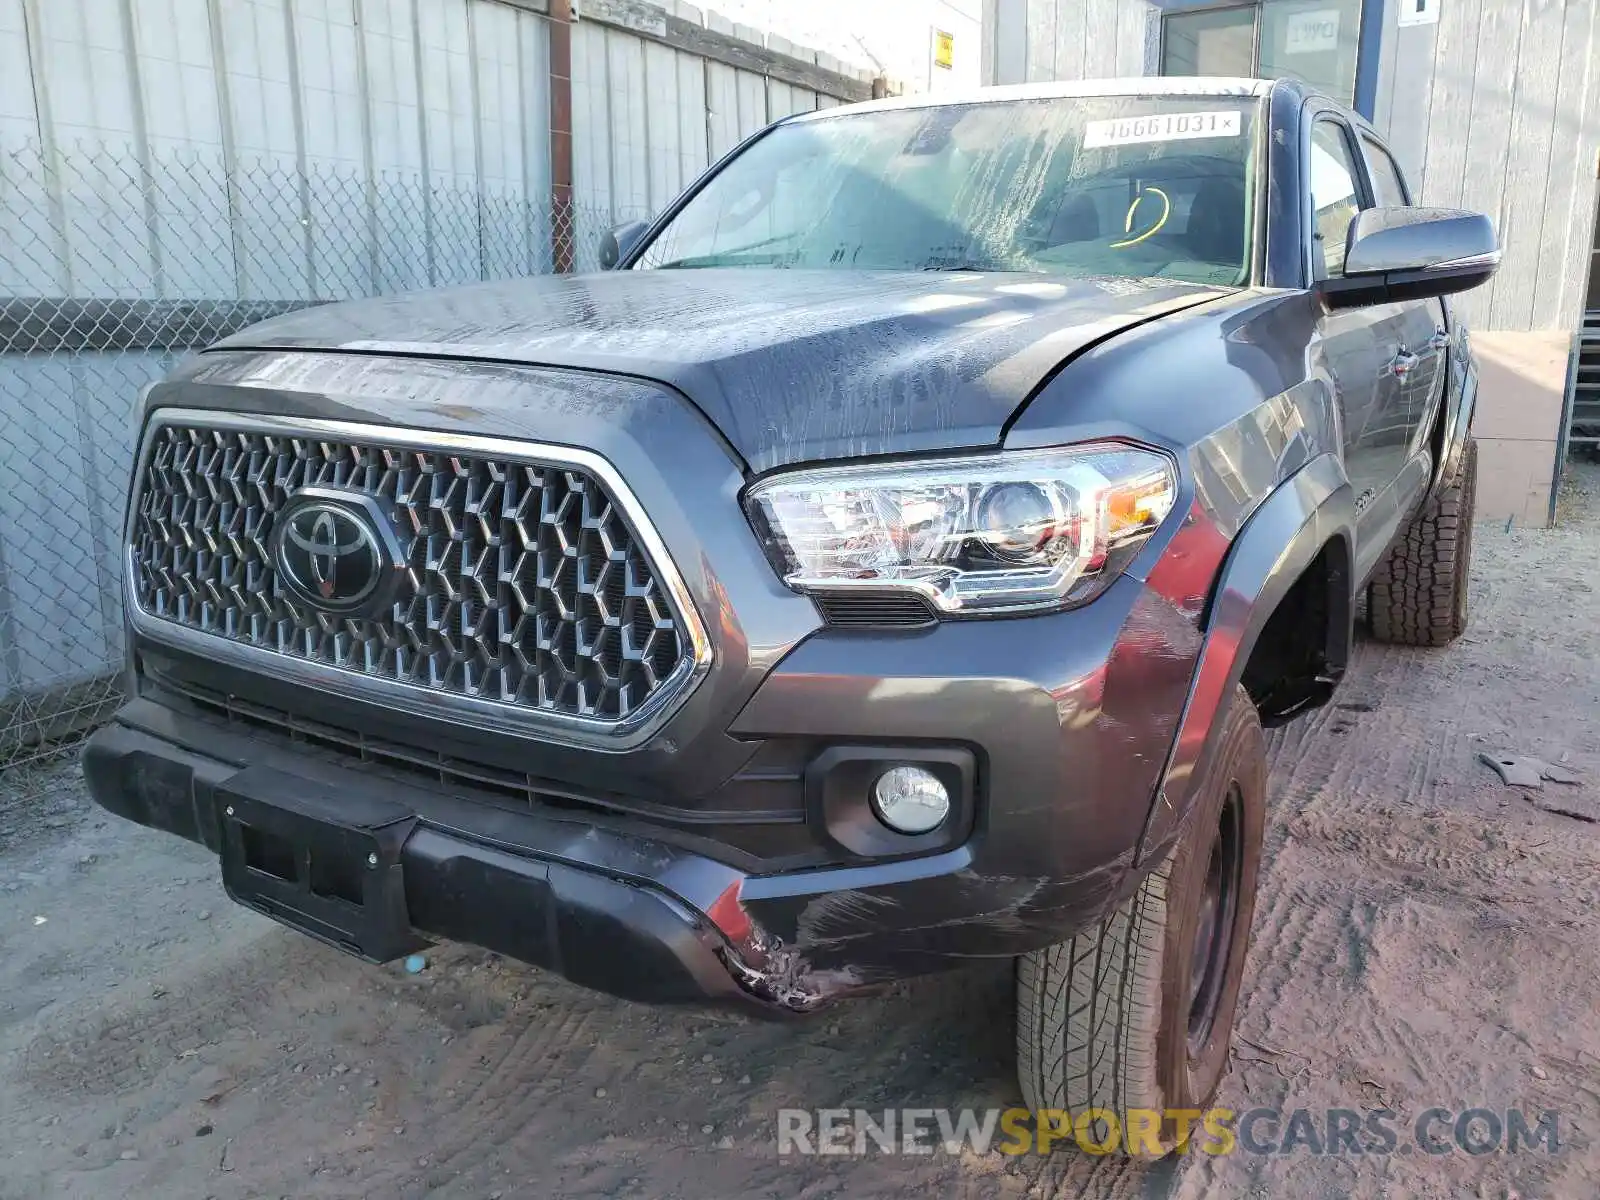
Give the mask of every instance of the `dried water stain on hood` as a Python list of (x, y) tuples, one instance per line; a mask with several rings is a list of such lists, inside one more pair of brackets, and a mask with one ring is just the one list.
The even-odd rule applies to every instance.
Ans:
[(622, 271), (585, 276), (548, 276), (307, 309), (262, 323), (221, 342), (218, 348), (299, 348), (457, 358), (570, 367), (642, 377), (668, 383), (688, 396), (756, 472), (802, 461), (979, 446), (997, 442), (1007, 422), (1042, 381), (1063, 362), (1099, 340), (1144, 321), (1226, 294), (1224, 289), (1159, 280), (1079, 279), (1012, 273), (736, 269)]

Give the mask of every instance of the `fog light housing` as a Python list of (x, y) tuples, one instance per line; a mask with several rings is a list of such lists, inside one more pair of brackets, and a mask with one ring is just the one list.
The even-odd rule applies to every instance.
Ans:
[(917, 766), (896, 766), (878, 777), (872, 789), (872, 805), (874, 813), (885, 826), (899, 833), (913, 835), (926, 833), (938, 827), (947, 817), (951, 808), (951, 797), (944, 783), (931, 771)]

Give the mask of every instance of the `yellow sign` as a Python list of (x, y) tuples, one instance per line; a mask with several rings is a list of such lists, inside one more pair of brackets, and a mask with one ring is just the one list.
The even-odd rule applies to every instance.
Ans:
[(934, 62), (937, 67), (948, 69), (953, 69), (953, 34), (944, 31), (934, 30)]

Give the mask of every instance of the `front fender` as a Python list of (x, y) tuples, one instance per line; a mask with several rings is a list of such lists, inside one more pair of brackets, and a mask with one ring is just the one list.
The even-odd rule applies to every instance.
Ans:
[(1156, 861), (1172, 845), (1194, 800), (1193, 783), (1203, 777), (1200, 768), (1211, 751), (1221, 709), (1229, 702), (1269, 618), (1296, 581), (1330, 542), (1336, 543), (1343, 567), (1336, 585), (1342, 589), (1329, 633), (1331, 662), (1346, 662), (1353, 633), (1353, 575), (1349, 568), (1355, 541), (1354, 495), (1340, 458), (1329, 453), (1317, 456), (1273, 491), (1244, 525), (1227, 553), (1208, 607), (1202, 647), (1175, 737), (1146, 821), (1136, 863)]

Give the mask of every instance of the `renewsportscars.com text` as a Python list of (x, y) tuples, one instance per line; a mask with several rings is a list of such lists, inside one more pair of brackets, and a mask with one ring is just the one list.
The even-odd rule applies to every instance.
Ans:
[(778, 1110), (778, 1151), (779, 1155), (959, 1154), (965, 1151), (1017, 1155), (1069, 1148), (1092, 1154), (1161, 1155), (1164, 1142), (1181, 1153), (1275, 1155), (1342, 1155), (1539, 1153), (1556, 1154), (1561, 1148), (1558, 1112), (1509, 1109), (1430, 1107), (1410, 1116), (1391, 1109), (1131, 1109), (1120, 1112), (1096, 1107), (1072, 1114), (1062, 1110), (905, 1108), (878, 1110), (835, 1108)]

